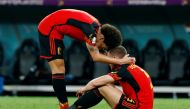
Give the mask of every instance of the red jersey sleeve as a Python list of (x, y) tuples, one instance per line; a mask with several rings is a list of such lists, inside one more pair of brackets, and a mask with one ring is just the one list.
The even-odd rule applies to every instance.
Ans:
[(121, 76), (120, 78), (117, 73), (113, 72), (110, 72), (108, 75), (112, 77), (115, 81), (117, 81), (121, 80)]
[(122, 65), (119, 69), (108, 74), (109, 75), (116, 81), (120, 80), (121, 81), (125, 81), (129, 79), (128, 73), (129, 75), (130, 73), (127, 68), (128, 68), (129, 65)]

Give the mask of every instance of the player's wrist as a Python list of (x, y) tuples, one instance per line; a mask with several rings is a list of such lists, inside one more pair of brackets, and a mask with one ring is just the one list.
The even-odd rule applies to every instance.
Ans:
[(127, 57), (129, 56), (122, 58), (120, 62), (120, 64), (135, 64), (136, 60), (135, 57)]
[(120, 65), (125, 64), (125, 60), (123, 59), (119, 59), (118, 61), (118, 65)]
[(83, 87), (82, 90), (82, 92), (84, 92), (88, 91), (87, 88), (88, 87)]

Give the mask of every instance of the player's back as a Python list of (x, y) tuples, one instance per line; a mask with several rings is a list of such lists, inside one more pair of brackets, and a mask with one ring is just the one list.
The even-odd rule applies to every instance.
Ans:
[(39, 32), (43, 34), (44, 35), (48, 35), (52, 29), (56, 26), (66, 25), (67, 24), (69, 19), (73, 19), (79, 22), (87, 23), (88, 24), (93, 24), (91, 23), (95, 22), (99, 24), (99, 21), (94, 17), (88, 13), (84, 11), (80, 10), (70, 9), (62, 9), (57, 11), (56, 11), (50, 14), (43, 19), (40, 23), (38, 27)]
[(124, 73), (128, 73), (125, 78), (126, 78), (126, 81), (121, 81), (120, 83), (123, 88), (124, 93), (130, 97), (138, 101), (139, 108), (146, 109), (152, 109), (153, 105), (153, 87), (151, 80), (148, 74), (143, 69), (136, 65), (130, 65), (126, 67), (127, 71)]

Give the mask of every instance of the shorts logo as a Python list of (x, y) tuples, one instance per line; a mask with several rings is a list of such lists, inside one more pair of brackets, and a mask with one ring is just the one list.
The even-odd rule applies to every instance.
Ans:
[(59, 55), (61, 55), (61, 47), (59, 47), (57, 48), (58, 54)]
[(136, 105), (135, 101), (129, 98), (124, 97), (126, 98), (122, 101), (122, 105), (125, 107), (132, 109), (136, 109)]
[(127, 102), (134, 104), (135, 104), (135, 101), (129, 98), (127, 98)]

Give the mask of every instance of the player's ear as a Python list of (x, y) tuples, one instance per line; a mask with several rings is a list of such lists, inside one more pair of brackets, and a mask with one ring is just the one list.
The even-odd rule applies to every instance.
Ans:
[(102, 40), (104, 43), (104, 39), (106, 38), (102, 37), (99, 39)]
[(103, 34), (100, 34), (99, 37), (102, 41), (103, 40), (105, 39)]
[(102, 42), (104, 42), (104, 36), (100, 35), (98, 39), (96, 39)]
[(101, 41), (99, 40), (104, 41), (104, 35), (100, 33), (101, 34), (97, 34), (97, 40), (98, 40)]

